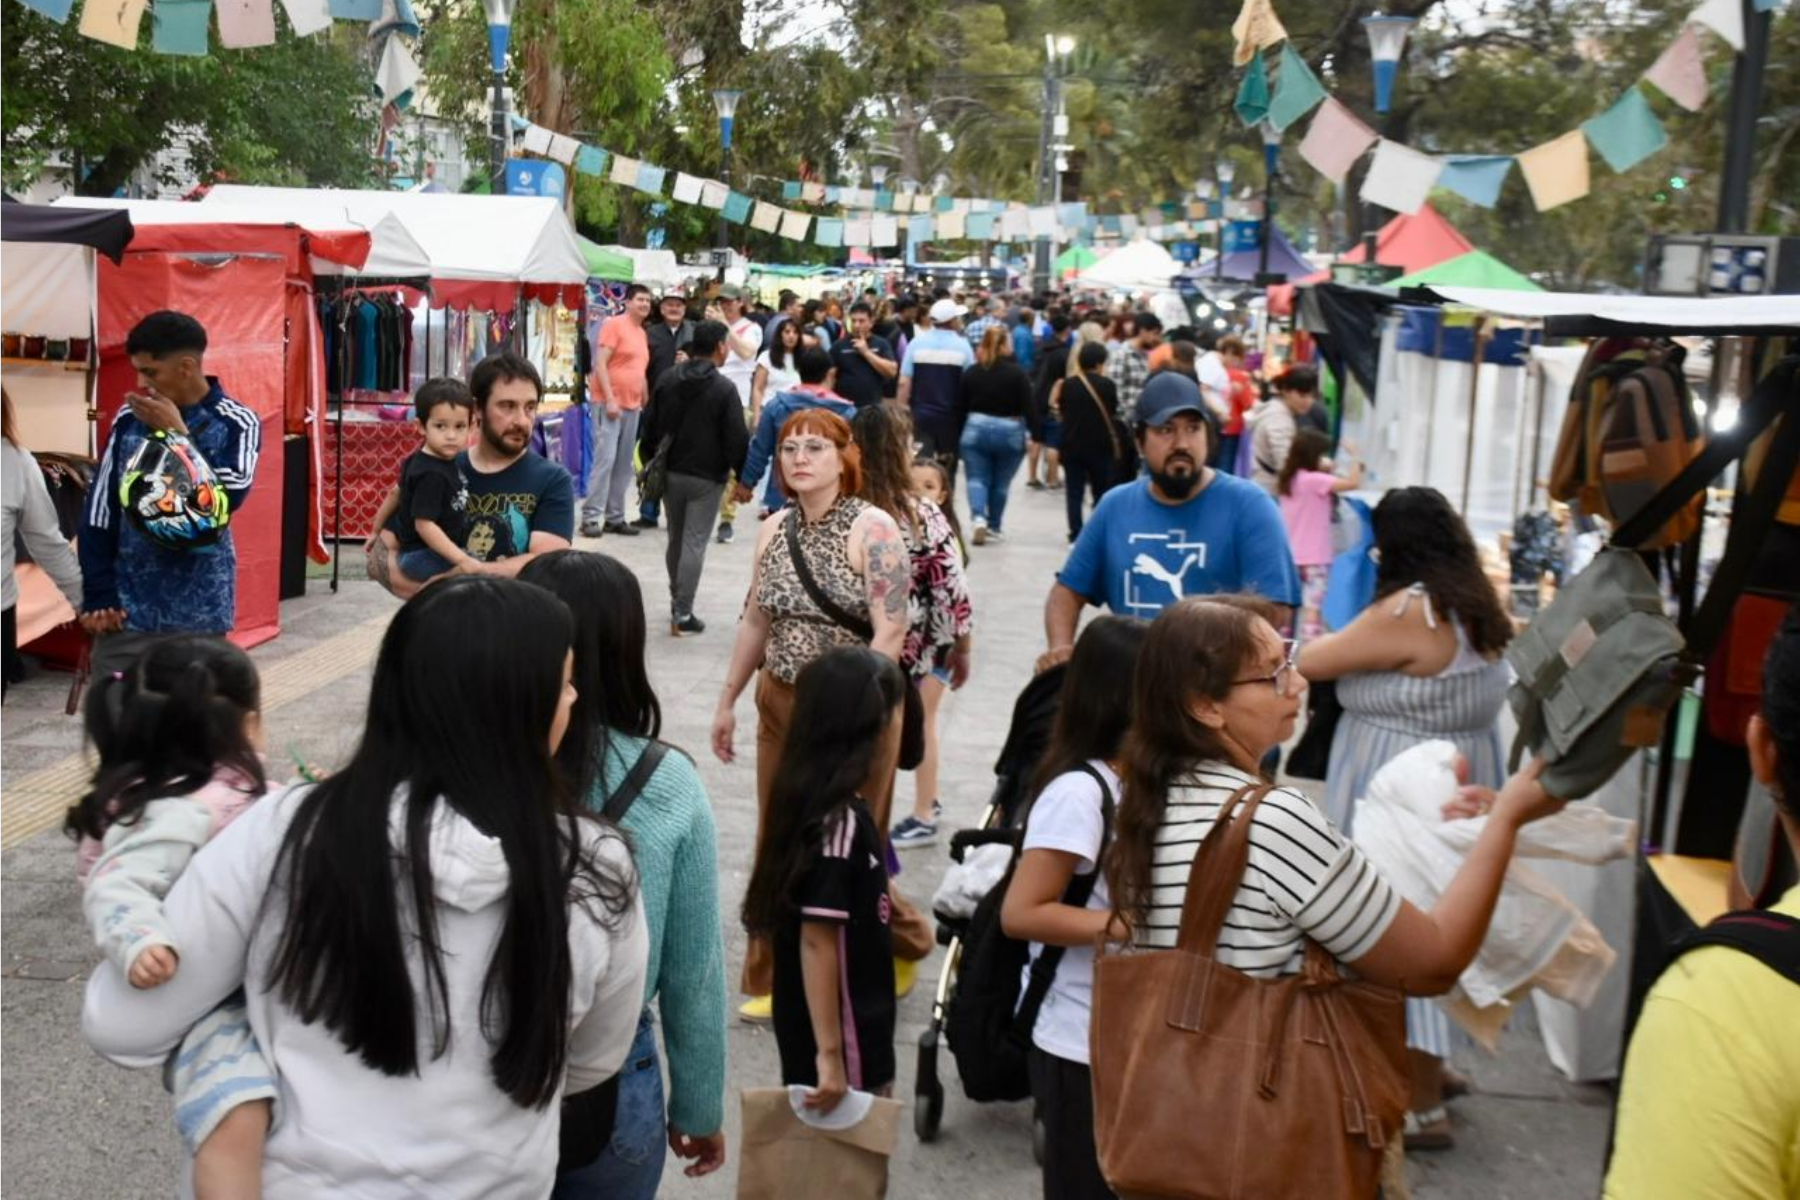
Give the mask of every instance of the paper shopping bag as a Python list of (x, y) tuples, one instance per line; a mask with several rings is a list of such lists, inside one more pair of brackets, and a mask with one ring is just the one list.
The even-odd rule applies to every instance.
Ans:
[(788, 1200), (797, 1195), (825, 1196), (837, 1200), (882, 1200), (886, 1194), (889, 1159), (895, 1146), (902, 1105), (897, 1101), (853, 1091), (829, 1114), (820, 1115), (805, 1111), (801, 1104), (808, 1089), (796, 1086), (787, 1088), (745, 1089), (742, 1094), (742, 1135), (737, 1200)]

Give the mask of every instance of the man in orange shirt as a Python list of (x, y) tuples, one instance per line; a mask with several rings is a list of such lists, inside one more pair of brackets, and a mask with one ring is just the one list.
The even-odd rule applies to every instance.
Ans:
[(641, 531), (625, 520), (625, 496), (634, 477), (633, 456), (639, 422), (644, 403), (649, 352), (645, 323), (651, 311), (651, 289), (634, 283), (627, 290), (625, 311), (603, 322), (594, 351), (592, 372), (586, 381), (589, 396), (592, 457), (582, 509), (580, 531), (583, 536), (598, 537), (605, 533), (636, 537)]

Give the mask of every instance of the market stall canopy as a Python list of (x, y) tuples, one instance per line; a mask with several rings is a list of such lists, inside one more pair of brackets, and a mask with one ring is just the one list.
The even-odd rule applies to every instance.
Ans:
[[(1319, 267), (1297, 251), (1278, 227), (1273, 228), (1268, 250), (1268, 272), (1285, 274), (1291, 280), (1316, 275)], [(1225, 277), (1236, 280), (1252, 280), (1263, 271), (1261, 247), (1257, 246), (1226, 253), (1222, 264), (1207, 264), (1205, 273), (1216, 276), (1222, 272)]]
[(31, 243), (90, 247), (118, 263), (133, 235), (133, 224), (129, 215), (121, 212), (76, 212), (45, 205), (26, 204), (9, 200), (0, 206), (0, 240), (16, 243)]
[(586, 260), (589, 277), (608, 281), (629, 283), (635, 281), (635, 264), (630, 256), (603, 246), (577, 234), (577, 241)]
[(589, 271), (574, 230), (560, 204), (550, 197), (493, 196), (217, 185), (200, 205), (224, 204), (257, 207), (282, 218), (307, 223), (349, 220), (369, 228), (386, 215), (395, 216), (422, 248), (430, 262), (434, 306), (504, 311), (512, 308), (520, 291), (531, 298), (576, 309)]
[(1402, 287), (1439, 285), (1542, 293), (1544, 288), (1483, 250), (1473, 250), (1462, 255), (1397, 279), (1389, 286)]
[(291, 226), (301, 230), (303, 246), (315, 276), (360, 275), (423, 280), (429, 276), (429, 262), (419, 245), (398, 221), (387, 217), (368, 227), (338, 214), (334, 221), (319, 213), (301, 221), (248, 205), (65, 196), (54, 202), (55, 209), (73, 211), (104, 211), (126, 214), (140, 233), (132, 245), (137, 250), (193, 249), (191, 234), (177, 235), (157, 232), (174, 226), (216, 226), (216, 251), (248, 250), (252, 241), (260, 250), (266, 243), (262, 232), (240, 235), (231, 231), (248, 227)]
[[(1429, 204), (1425, 204), (1416, 213), (1397, 215), (1379, 230), (1377, 245), (1377, 263), (1400, 267), (1406, 273), (1420, 271), (1476, 249), (1453, 225)], [(1366, 260), (1366, 243), (1360, 242), (1336, 261), (1343, 263), (1360, 263)]]
[(1080, 271), (1100, 261), (1101, 256), (1088, 246), (1083, 244), (1074, 244), (1067, 249), (1054, 260), (1053, 267), (1058, 276), (1070, 271)]
[(628, 258), (633, 264), (632, 281), (654, 287), (663, 287), (680, 282), (684, 278), (684, 273), (674, 252), (665, 250), (651, 250), (611, 245), (599, 247), (606, 252)]
[(1145, 288), (1168, 288), (1173, 280), (1182, 273), (1182, 265), (1161, 244), (1141, 239), (1123, 247), (1084, 270), (1076, 278), (1075, 285), (1126, 290)]
[(1510, 317), (1543, 320), (1551, 336), (1602, 336), (1618, 334), (1735, 334), (1800, 332), (1800, 295), (1741, 297), (1668, 297), (1517, 291), (1446, 285), (1433, 285), (1417, 290), (1419, 296), (1467, 306)]

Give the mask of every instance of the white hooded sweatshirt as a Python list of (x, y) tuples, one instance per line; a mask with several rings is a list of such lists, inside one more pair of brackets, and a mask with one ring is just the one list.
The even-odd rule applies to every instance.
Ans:
[[(125, 1066), (158, 1066), (192, 1025), (241, 985), (246, 991), (251, 1027), (280, 1084), (276, 1121), (265, 1148), (263, 1187), (268, 1200), (337, 1196), (385, 1200), (422, 1196), (502, 1200), (542, 1198), (551, 1191), (558, 1152), (559, 1103), (541, 1110), (521, 1108), (495, 1086), (479, 1016), (482, 987), (505, 914), (510, 875), (500, 845), (442, 803), (434, 814), (430, 842), (438, 927), (450, 1000), (451, 1028), (447, 1053), (431, 1057), (429, 1021), (419, 1020), (419, 1073), (392, 1077), (367, 1067), (322, 1024), (306, 1025), (263, 985), (279, 938), (285, 900), (276, 893), (259, 921), (283, 837), (304, 789), (292, 789), (261, 800), (197, 854), (168, 896), (164, 911), (182, 955), (176, 978), (153, 991), (134, 990), (114, 964), (104, 961), (88, 983), (82, 1028), (96, 1051)], [(634, 892), (632, 906), (610, 931), (582, 907), (571, 908), (569, 938), (573, 961), (566, 1091), (583, 1091), (616, 1074), (628, 1051), (641, 1013), (648, 942)], [(629, 853), (624, 843), (584, 821), (601, 860), (629, 872)], [(421, 962), (408, 942), (415, 1003), (425, 1002)]]

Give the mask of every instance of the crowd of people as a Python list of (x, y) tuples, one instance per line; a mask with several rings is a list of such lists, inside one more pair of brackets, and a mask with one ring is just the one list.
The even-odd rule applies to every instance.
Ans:
[[(700, 1177), (726, 1163), (726, 921), (746, 930), (739, 1017), (772, 1024), (783, 1084), (804, 1087), (809, 1110), (896, 1087), (896, 1004), (936, 944), (931, 919), (897, 886), (898, 850), (933, 844), (941, 828), (939, 707), (969, 679), (979, 602), (965, 571), (972, 548), (1004, 544), (1008, 495), (1022, 464), (1030, 487), (1066, 489), (1069, 551), (1045, 598), (1039, 672), (1062, 671), (1055, 730), (1036, 773), (1000, 918), (1009, 937), (1062, 951), (1029, 1037), (1046, 1197), (1106, 1197), (1091, 1058), (1097, 944), (1150, 953), (1176, 946), (1195, 860), (1217, 825), (1248, 822), (1242, 879), (1203, 883), (1223, 904), (1217, 963), (1260, 980), (1321, 968), (1404, 993), (1411, 1087), (1399, 1136), (1410, 1151), (1450, 1146), (1457, 1038), (1437, 1004), (1480, 949), (1521, 827), (1561, 809), (1533, 761), (1508, 776), (1498, 741), (1512, 627), (1457, 511), (1431, 488), (1394, 488), (1373, 507), (1374, 599), (1335, 633), (1320, 620), (1339, 498), (1365, 482), (1353, 451), (1319, 427), (1318, 374), (1302, 363), (1257, 384), (1240, 338), (1164, 329), (1152, 312), (1090, 313), (1043, 296), (967, 306), (952, 294), (813, 304), (785, 294), (762, 323), (727, 286), (692, 320), (686, 299), (635, 290), (601, 330), (588, 387), (595, 451), (579, 514), (569, 473), (529, 449), (543, 385), (530, 361), (503, 352), (415, 394), (422, 447), (402, 465), (367, 549), (370, 576), (403, 600), (380, 644), (360, 741), (347, 762), (283, 785), (269, 775), (256, 666), (228, 642), (236, 564), (228, 518), (252, 493), (259, 427), (204, 369), (205, 330), (182, 313), (153, 314), (127, 340), (139, 382), (107, 443), (83, 521), (79, 571), (42, 538), (43, 501), (7, 459), (6, 534), (25, 532), (97, 640), (84, 718), (98, 768), (67, 816), (101, 963), (87, 987), (83, 1031), (109, 1059), (167, 1071), (197, 1196), (655, 1196), (669, 1152)], [(1778, 995), (1737, 957), (1693, 954), (1654, 991), (1627, 1065), (1609, 1196), (1692, 1195), (1709, 1168), (1741, 1185), (1718, 1196), (1790, 1195), (1800, 1183)], [(663, 741), (643, 582), (592, 542), (666, 525), (670, 634), (697, 635), (708, 544), (731, 541), (743, 505), (758, 511), (750, 576), (709, 735), (715, 757), (738, 760), (738, 700), (753, 693), (756, 829), (743, 896), (723, 895), (713, 803), (688, 752)], [(1486, 818), (1455, 881), (1428, 911), (1409, 903), (1351, 840), (1358, 800), (1376, 770), (1412, 745), (1454, 742), (1466, 787), (1442, 798), (1445, 819)], [(1749, 753), (1800, 845), (1800, 615), (1790, 615), (1770, 653)], [(1271, 783), (1312, 681), (1334, 681), (1341, 707), (1322, 799)], [(1691, 1119), (1732, 1149), (1731, 1171), (1678, 1132)], [(1722, 1028), (1738, 1039), (1708, 1060), (1695, 1042)], [(911, 811), (894, 819), (900, 771), (914, 774)], [(1737, 1083), (1764, 1089), (1737, 1111)]]

